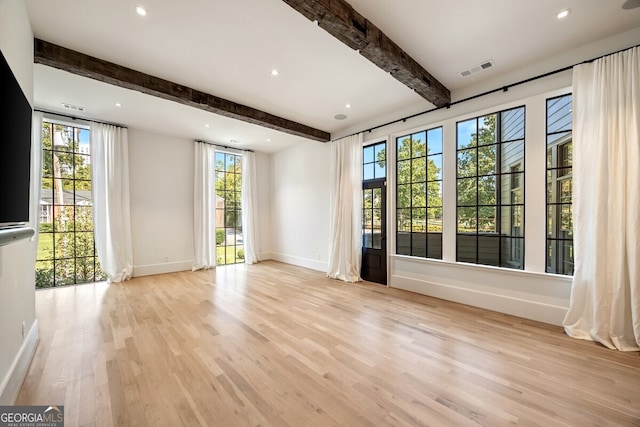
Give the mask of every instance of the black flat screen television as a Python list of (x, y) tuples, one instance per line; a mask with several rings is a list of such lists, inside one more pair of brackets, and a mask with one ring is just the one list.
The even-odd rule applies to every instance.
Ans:
[(23, 226), (29, 221), (30, 195), (31, 137), (32, 131), (32, 109), (2, 52), (0, 51), (0, 212), (0, 229)]

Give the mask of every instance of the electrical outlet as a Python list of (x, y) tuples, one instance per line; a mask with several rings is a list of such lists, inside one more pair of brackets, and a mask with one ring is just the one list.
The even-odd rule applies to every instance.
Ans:
[(165, 263), (169, 261), (169, 257), (168, 256), (164, 256), (164, 259), (163, 259)]

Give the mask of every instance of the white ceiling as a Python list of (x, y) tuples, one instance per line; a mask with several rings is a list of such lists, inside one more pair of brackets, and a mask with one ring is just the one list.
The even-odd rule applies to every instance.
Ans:
[[(35, 37), (311, 126), (337, 135), (362, 124), (380, 123), (431, 108), (429, 103), (280, 0), (142, 0), (138, 3), (127, 0), (26, 0)], [(640, 9), (622, 10), (623, 0), (347, 0), (354, 8), (382, 30), (452, 92), (452, 98), (475, 85), (560, 54), (640, 26)], [(234, 146), (272, 153), (294, 144), (316, 142), (220, 116), (36, 64), (34, 94), (36, 107), (191, 139), (199, 139)], [(458, 72), (492, 58), (496, 67), (463, 79)], [(84, 114), (63, 109), (62, 102), (85, 107)], [(555, 18), (556, 12), (570, 7), (570, 15), (562, 21)], [(138, 16), (133, 9), (139, 4), (149, 9), (146, 17)], [(347, 120), (335, 120), (335, 114), (347, 114)], [(279, 71), (278, 77), (270, 75), (273, 68)]]

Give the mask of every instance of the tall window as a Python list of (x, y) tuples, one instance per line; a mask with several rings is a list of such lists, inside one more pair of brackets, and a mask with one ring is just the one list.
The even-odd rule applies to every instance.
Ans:
[(436, 128), (399, 137), (396, 139), (397, 155), (397, 221), (396, 254), (442, 259), (442, 127)]
[(241, 156), (232, 153), (216, 152), (215, 158), (216, 192), (216, 265), (224, 265), (244, 262), (244, 253), (242, 227), (241, 196)]
[[(383, 196), (383, 192), (381, 187), (363, 189), (363, 211), (362, 216), (363, 238), (362, 243), (364, 248), (377, 249), (382, 249), (383, 221), (385, 217)], [(363, 148), (363, 182), (377, 182), (378, 184), (386, 178), (386, 142), (376, 143)]]
[(105, 280), (106, 276), (101, 269), (96, 255), (93, 230), (93, 213), (91, 193), (91, 157), (89, 141), (90, 130), (48, 122), (43, 122), (42, 133), (43, 157), (40, 211), (39, 243), (36, 266), (36, 287), (41, 288)]
[(574, 268), (572, 206), (572, 94), (547, 99), (546, 110), (547, 158), (547, 260), (546, 272), (552, 273), (572, 275)]
[(525, 107), (519, 107), (508, 110), (475, 118), (457, 123), (457, 261), (520, 269), (524, 269), (524, 165)]

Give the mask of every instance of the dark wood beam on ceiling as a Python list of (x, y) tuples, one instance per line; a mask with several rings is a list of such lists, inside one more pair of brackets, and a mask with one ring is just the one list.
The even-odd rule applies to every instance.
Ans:
[(72, 50), (38, 39), (34, 39), (34, 59), (35, 63), (46, 65), (89, 78), (179, 103), (235, 119), (273, 129), (290, 134), (322, 142), (328, 142), (331, 138), (330, 133), (320, 130), (244, 105), (240, 104), (179, 84), (156, 77)]
[(451, 101), (450, 91), (379, 29), (358, 12), (344, 0), (282, 0), (311, 21), (317, 21), (318, 25), (342, 42), (360, 53), (376, 65), (413, 90), (435, 106), (440, 107), (448, 105)]

